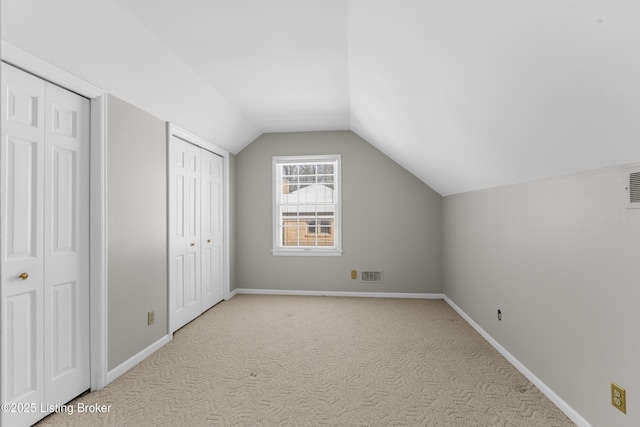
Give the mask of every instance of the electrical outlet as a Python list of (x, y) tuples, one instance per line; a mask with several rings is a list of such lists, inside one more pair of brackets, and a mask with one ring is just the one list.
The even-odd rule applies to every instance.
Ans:
[(154, 311), (150, 311), (149, 313), (148, 311), (148, 324), (149, 326), (153, 324), (154, 324), (155, 318), (155, 313)]
[(622, 412), (626, 414), (626, 392), (623, 388), (616, 384), (612, 382), (611, 385), (611, 404)]

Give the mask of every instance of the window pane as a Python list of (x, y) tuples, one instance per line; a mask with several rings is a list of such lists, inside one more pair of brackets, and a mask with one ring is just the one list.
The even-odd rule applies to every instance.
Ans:
[(282, 173), (283, 177), (292, 176), (297, 176), (299, 173), (299, 169), (298, 165), (293, 165), (287, 164), (282, 166)]
[(295, 216), (288, 216), (283, 218), (282, 223), (282, 242), (283, 246), (298, 246), (299, 235), (298, 231), (299, 225), (299, 219)]
[(287, 177), (283, 178), (283, 182), (284, 184), (288, 184), (288, 193), (284, 194), (289, 194), (293, 193), (299, 189), (299, 180), (297, 176), (293, 177)]
[(333, 184), (334, 180), (334, 177), (331, 175), (319, 175), (318, 178), (317, 182), (323, 184)]
[(316, 165), (314, 164), (305, 164), (303, 165), (299, 165), (299, 174), (302, 175), (315, 175), (316, 173)]
[(333, 164), (329, 164), (331, 163), (327, 164), (318, 164), (317, 169), (317, 173), (320, 174), (333, 174), (334, 167)]
[(316, 189), (316, 202), (324, 204), (334, 204), (334, 193), (333, 189), (327, 186), (323, 185), (319, 185)]
[(317, 178), (315, 175), (310, 175), (312, 176), (300, 176), (300, 180), (301, 188), (303, 188), (306, 186), (308, 186), (315, 183)]

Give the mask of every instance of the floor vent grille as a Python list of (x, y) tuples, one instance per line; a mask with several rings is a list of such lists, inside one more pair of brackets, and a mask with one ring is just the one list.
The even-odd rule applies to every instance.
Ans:
[(381, 271), (362, 271), (361, 274), (361, 281), (370, 283), (373, 282), (378, 283), (383, 282), (383, 272)]

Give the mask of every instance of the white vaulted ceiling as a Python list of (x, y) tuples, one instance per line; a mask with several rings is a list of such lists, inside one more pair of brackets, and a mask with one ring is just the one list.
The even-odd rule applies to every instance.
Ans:
[[(520, 0), (93, 0), (2, 0), (2, 38), (166, 119), (170, 120), (236, 153), (264, 132), (280, 132), (351, 129), (443, 195), (533, 180), (640, 160), (640, 2), (627, 0)], [(45, 24), (53, 18), (63, 25)], [(73, 37), (79, 26), (83, 37)]]
[(115, 0), (156, 37), (195, 70), (233, 104), (263, 132), (349, 129), (349, 108), (347, 37), (347, 2), (342, 0), (143, 0)]

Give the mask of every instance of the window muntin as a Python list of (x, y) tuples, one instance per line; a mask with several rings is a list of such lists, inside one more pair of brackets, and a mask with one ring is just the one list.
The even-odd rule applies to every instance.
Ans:
[(341, 251), (340, 236), (340, 188), (339, 184), (340, 158), (339, 154), (330, 156), (280, 157), (273, 157), (274, 178), (274, 255), (288, 255), (310, 254), (339, 255)]

